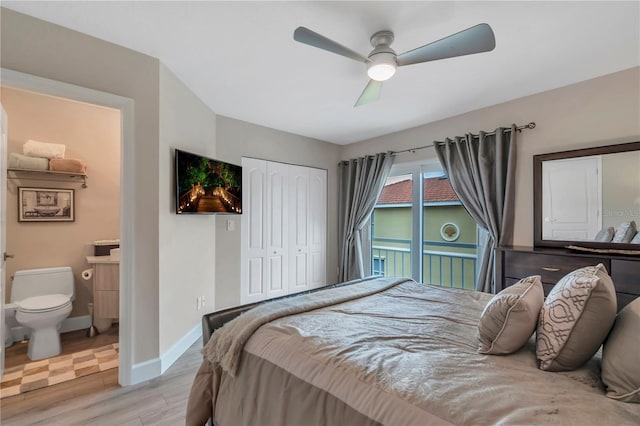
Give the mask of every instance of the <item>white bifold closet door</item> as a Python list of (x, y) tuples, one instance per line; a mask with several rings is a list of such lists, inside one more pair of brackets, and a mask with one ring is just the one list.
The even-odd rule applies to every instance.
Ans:
[(326, 281), (326, 171), (312, 168), (248, 158), (242, 158), (243, 188), (241, 303), (249, 303), (324, 285)]
[(309, 264), (308, 281), (310, 289), (326, 285), (326, 245), (327, 223), (327, 174), (326, 170), (309, 168), (309, 195), (308, 240)]
[(290, 166), (291, 174), (291, 193), (292, 199), (290, 204), (292, 216), (289, 230), (290, 240), (290, 257), (293, 263), (290, 272), (290, 288), (292, 292), (296, 292), (306, 290), (309, 286), (308, 278), (309, 264), (309, 240), (308, 236), (309, 226), (309, 175), (308, 168), (299, 166)]

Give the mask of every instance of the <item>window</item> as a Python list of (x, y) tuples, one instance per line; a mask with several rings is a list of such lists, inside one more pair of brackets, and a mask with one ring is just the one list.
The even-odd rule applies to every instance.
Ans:
[(411, 243), (413, 218), (411, 198), (412, 190), (412, 175), (402, 175), (388, 178), (383, 190), (372, 215), (372, 271), (379, 271), (380, 275), (412, 277)]
[(372, 275), (385, 275), (385, 259), (381, 257), (377, 256), (374, 255), (373, 259), (372, 270)]
[[(418, 170), (412, 173), (389, 177), (372, 215), (371, 240), (372, 244), (371, 257), (372, 272), (388, 276), (402, 276), (411, 277), (417, 281), (438, 286), (469, 289), (474, 289), (477, 272), (477, 226), (460, 202), (450, 184), (448, 177), (440, 170), (425, 172)], [(418, 178), (419, 188), (414, 188), (414, 182)]]

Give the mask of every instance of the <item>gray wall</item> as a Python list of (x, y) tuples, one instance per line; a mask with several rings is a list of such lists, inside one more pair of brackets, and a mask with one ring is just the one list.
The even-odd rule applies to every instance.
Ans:
[[(215, 158), (216, 150), (215, 141), (216, 115), (166, 67), (160, 66), (160, 104), (159, 227), (159, 311), (160, 355), (168, 350), (172, 345), (200, 323), (202, 314), (213, 310), (215, 291), (215, 217), (210, 215), (175, 215), (174, 172), (174, 149), (177, 148)], [(200, 310), (196, 310), (196, 297), (205, 297), (207, 304)]]
[[(319, 168), (327, 170), (328, 179), (327, 268), (327, 282), (331, 284), (337, 282), (337, 165), (339, 161), (341, 147), (337, 145), (264, 127), (218, 115), (217, 126), (217, 158), (239, 165), (243, 156)], [(216, 310), (240, 304), (240, 262), (241, 222), (239, 217), (220, 215), (216, 221)], [(235, 220), (235, 231), (227, 231), (226, 220)]]
[[(388, 150), (399, 150), (420, 146), (429, 145), (434, 141), (470, 132), (476, 133), (480, 130), (492, 130), (500, 126), (509, 126), (512, 122), (521, 125), (533, 121), (538, 125), (534, 130), (524, 130), (518, 136), (516, 201), (514, 245), (533, 245), (533, 155), (559, 151), (640, 140), (640, 66), (631, 69), (504, 103), (407, 130), (345, 146), (342, 152), (342, 159)], [(398, 154), (395, 163), (417, 161), (435, 158), (435, 153), (432, 147), (412, 153)]]
[(603, 221), (602, 226), (618, 228), (621, 223), (633, 220), (640, 226), (640, 152), (624, 153), (602, 155), (602, 203), (603, 207), (602, 216)]

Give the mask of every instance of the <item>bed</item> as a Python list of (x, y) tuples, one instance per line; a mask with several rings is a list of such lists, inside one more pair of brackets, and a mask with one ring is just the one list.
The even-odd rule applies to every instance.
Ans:
[(549, 372), (538, 369), (533, 336), (518, 352), (505, 356), (478, 354), (477, 326), (481, 313), (492, 295), (478, 292), (436, 287), (396, 278), (369, 278), (323, 290), (262, 304), (248, 311), (245, 306), (203, 318), (206, 333), (239, 314), (243, 314), (216, 331), (203, 349), (204, 359), (192, 386), (187, 409), (187, 425), (202, 425), (211, 417), (216, 425), (417, 425), (515, 424), (640, 425), (640, 404), (626, 403), (607, 398), (600, 377), (600, 353), (580, 368), (565, 372)]

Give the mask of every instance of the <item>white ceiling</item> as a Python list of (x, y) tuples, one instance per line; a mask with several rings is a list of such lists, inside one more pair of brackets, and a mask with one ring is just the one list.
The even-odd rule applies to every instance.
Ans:
[[(340, 144), (346, 144), (420, 125), (499, 103), (640, 65), (640, 1), (507, 2), (459, 1), (437, 2), (221, 2), (215, 1), (23, 2), (2, 0), (2, 6), (77, 30), (158, 58), (218, 114), (289, 132)], [(368, 39), (376, 30), (389, 29), (395, 33), (394, 48), (399, 54), (420, 46), (485, 21), (494, 29), (497, 47), (491, 52), (402, 67), (391, 80), (385, 82), (380, 101), (356, 108), (352, 106), (368, 81), (364, 64), (295, 42), (292, 35), (296, 26), (305, 26), (365, 55), (372, 49)]]

